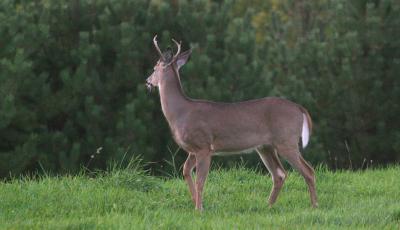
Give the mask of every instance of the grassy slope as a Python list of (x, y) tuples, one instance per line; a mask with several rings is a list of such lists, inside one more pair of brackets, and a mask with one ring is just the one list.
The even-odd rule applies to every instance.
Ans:
[(324, 170), (317, 170), (317, 185), (320, 207), (315, 210), (310, 208), (309, 198), (305, 184), (297, 173), (291, 172), (274, 208), (268, 208), (266, 202), (271, 186), (271, 179), (267, 176), (244, 169), (234, 169), (227, 171), (212, 171), (207, 182), (205, 193), (205, 213), (196, 213), (189, 198), (187, 186), (182, 179), (162, 180), (143, 176), (127, 171), (117, 171), (99, 178), (91, 179), (85, 176), (65, 177), (49, 177), (34, 181), (24, 180), (14, 180), (8, 183), (0, 183), (0, 227), (15, 229), (27, 228), (46, 229), (62, 228), (103, 229), (159, 228), (177, 228), (226, 229), (237, 228), (244, 229), (265, 228), (292, 229), (310, 229), (310, 225), (314, 229), (356, 228), (377, 229), (400, 229), (400, 167), (360, 172), (331, 172)]

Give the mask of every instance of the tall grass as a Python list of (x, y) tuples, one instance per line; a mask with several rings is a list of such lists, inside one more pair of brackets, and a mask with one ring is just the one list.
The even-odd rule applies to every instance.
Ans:
[(289, 176), (275, 206), (271, 209), (267, 205), (267, 199), (272, 185), (270, 177), (255, 170), (249, 170), (242, 167), (237, 167), (230, 170), (214, 169), (210, 174), (205, 188), (204, 201), (205, 210), (202, 214), (195, 211), (185, 182), (181, 178), (163, 179), (150, 176), (142, 169), (142, 165), (136, 157), (124, 164), (115, 163), (109, 167), (107, 171), (89, 175), (84, 172), (75, 176), (56, 176), (44, 175), (38, 178), (15, 178), (10, 181), (0, 183), (0, 227), (4, 229), (139, 229), (147, 228), (200, 229), (267, 229), (271, 228), (282, 229), (398, 229), (400, 222), (400, 190), (399, 184), (400, 166), (394, 166), (386, 168), (353, 172), (347, 171), (332, 172), (323, 167), (317, 167), (317, 186), (320, 208), (311, 209), (307, 188), (302, 178), (296, 172), (289, 172)]

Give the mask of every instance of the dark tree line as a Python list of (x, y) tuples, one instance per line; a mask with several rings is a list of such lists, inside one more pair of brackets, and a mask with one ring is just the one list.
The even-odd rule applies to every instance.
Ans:
[[(181, 73), (185, 91), (190, 97), (231, 102), (267, 96), (285, 97), (303, 105), (310, 111), (314, 122), (314, 132), (304, 156), (314, 163), (324, 163), (333, 168), (360, 168), (372, 164), (385, 164), (400, 161), (400, 79), (400, 2), (393, 0), (372, 0), (276, 1), (272, 0), (202, 1), (89, 0), (31, 1), (5, 0), (0, 2), (0, 175), (4, 176), (44, 169), (56, 172), (73, 172), (84, 166), (91, 168), (105, 168), (108, 162), (138, 153), (157, 171), (176, 149), (160, 109), (158, 94), (146, 94), (144, 81), (158, 58), (151, 41), (155, 33), (159, 34), (159, 44), (164, 48), (171, 44), (170, 38), (182, 40), (184, 49), (193, 48), (192, 58)], [(220, 158), (219, 163), (229, 164), (233, 158)], [(186, 155), (178, 153), (176, 161), (180, 162)]]

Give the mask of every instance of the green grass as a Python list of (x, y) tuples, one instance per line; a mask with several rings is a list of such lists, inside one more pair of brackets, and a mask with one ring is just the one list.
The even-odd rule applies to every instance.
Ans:
[(317, 170), (317, 186), (320, 207), (315, 210), (311, 208), (307, 188), (302, 178), (295, 172), (290, 172), (287, 180), (275, 206), (271, 209), (267, 205), (267, 200), (271, 187), (271, 180), (269, 176), (246, 169), (218, 170), (212, 171), (206, 184), (204, 203), (205, 211), (201, 213), (196, 212), (190, 199), (187, 187), (182, 179), (161, 179), (147, 176), (135, 170), (115, 170), (95, 178), (90, 178), (86, 175), (55, 177), (46, 176), (36, 180), (20, 179), (0, 183), (0, 228), (7, 229), (154, 229), (162, 228), (183, 229), (335, 229), (399, 229), (400, 223), (400, 166), (383, 169), (354, 172), (347, 171), (333, 172), (322, 169)]

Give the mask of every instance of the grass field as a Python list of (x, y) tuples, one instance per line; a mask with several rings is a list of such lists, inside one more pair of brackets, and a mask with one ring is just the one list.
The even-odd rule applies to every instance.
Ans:
[(347, 171), (333, 172), (322, 169), (317, 169), (317, 186), (320, 208), (313, 210), (310, 206), (309, 196), (303, 179), (295, 172), (290, 172), (287, 180), (275, 206), (271, 209), (267, 205), (267, 199), (271, 186), (270, 177), (259, 172), (239, 168), (228, 170), (212, 170), (206, 185), (204, 206), (206, 210), (202, 213), (195, 212), (186, 185), (182, 179), (163, 179), (147, 176), (136, 170), (114, 170), (93, 178), (86, 175), (57, 177), (45, 176), (39, 179), (17, 179), (0, 183), (0, 228), (5, 229), (156, 229), (162, 228), (183, 229), (332, 229), (400, 229), (400, 166), (383, 169), (354, 172)]

